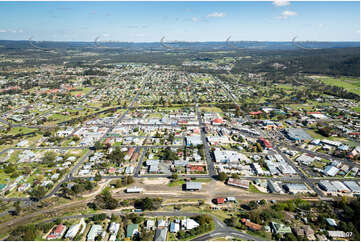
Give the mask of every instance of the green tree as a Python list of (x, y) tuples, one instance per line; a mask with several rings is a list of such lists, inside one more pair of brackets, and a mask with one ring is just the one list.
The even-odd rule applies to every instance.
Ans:
[(121, 179), (117, 179), (115, 183), (115, 188), (119, 188), (123, 186), (122, 181)]
[(42, 159), (43, 162), (46, 163), (51, 163), (55, 161), (56, 157), (56, 153), (52, 151), (49, 151), (45, 153)]
[(218, 180), (223, 181), (225, 181), (228, 177), (226, 173), (224, 172), (219, 172), (218, 176)]
[(47, 191), (45, 187), (41, 186), (38, 186), (34, 188), (29, 192), (29, 194), (32, 198), (39, 199), (45, 196), (46, 192)]

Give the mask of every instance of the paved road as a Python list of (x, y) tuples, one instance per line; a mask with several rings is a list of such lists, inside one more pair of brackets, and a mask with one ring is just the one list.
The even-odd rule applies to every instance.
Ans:
[(138, 177), (144, 161), (145, 156), (147, 152), (148, 148), (144, 148), (144, 149), (140, 158), (137, 166), (135, 170), (134, 177)]
[(42, 200), (50, 197), (56, 194), (56, 192), (60, 189), (61, 185), (73, 179), (73, 176), (74, 172), (78, 170), (81, 165), (85, 162), (92, 153), (93, 152), (89, 150), (77, 163), (72, 169), (65, 177), (65, 178), (54, 187), (51, 192), (50, 192), (45, 196), (42, 198), (40, 199)]
[[(203, 144), (206, 159), (208, 171), (209, 176), (213, 177), (214, 179), (217, 175), (217, 172), (215, 168), (214, 163), (210, 155), (210, 149), (208, 143), (206, 139), (205, 132), (205, 127), (201, 127), (200, 129), (201, 137)], [(202, 118), (200, 113), (198, 103), (196, 106), (196, 112), (198, 119), (200, 125), (204, 125), (202, 121)]]

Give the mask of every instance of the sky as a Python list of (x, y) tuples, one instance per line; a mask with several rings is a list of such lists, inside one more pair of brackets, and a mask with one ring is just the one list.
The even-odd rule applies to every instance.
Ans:
[(97, 37), (99, 41), (146, 42), (159, 42), (162, 37), (167, 41), (224, 41), (231, 36), (231, 41), (290, 41), (296, 36), (298, 41), (360, 41), (360, 5), (358, 1), (348, 2), (344, 1), (300, 2), (278, 0), (274, 1), (226, 2), (0, 2), (0, 40), (26, 40), (30, 38), (35, 41), (94, 41)]

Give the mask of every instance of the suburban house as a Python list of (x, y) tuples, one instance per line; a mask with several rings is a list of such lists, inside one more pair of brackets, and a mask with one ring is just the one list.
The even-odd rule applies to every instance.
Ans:
[(57, 225), (47, 237), (47, 240), (60, 239), (61, 239), (64, 234), (66, 230), (66, 226), (62, 224), (58, 224), (60, 225)]

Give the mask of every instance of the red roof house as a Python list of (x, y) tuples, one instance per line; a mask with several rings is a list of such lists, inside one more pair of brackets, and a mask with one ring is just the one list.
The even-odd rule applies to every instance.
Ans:
[(223, 197), (219, 197), (217, 198), (216, 199), (216, 203), (219, 204), (224, 204), (225, 200)]
[(47, 237), (48, 240), (55, 239), (60, 239), (63, 235), (66, 229), (66, 226), (64, 225), (61, 224), (57, 225)]
[(257, 115), (262, 113), (262, 111), (259, 111), (255, 112), (249, 112), (250, 115)]
[(265, 138), (261, 138), (258, 140), (260, 144), (266, 148), (272, 148), (272, 144), (266, 139)]
[(188, 169), (191, 171), (198, 171), (203, 172), (204, 170), (204, 166), (198, 165), (188, 165)]
[(262, 226), (258, 224), (251, 222), (248, 220), (244, 218), (242, 218), (241, 221), (246, 226), (251, 230), (255, 231), (260, 230), (261, 230)]
[(214, 125), (220, 125), (224, 123), (224, 122), (221, 118), (217, 118), (213, 120), (212, 123)]

